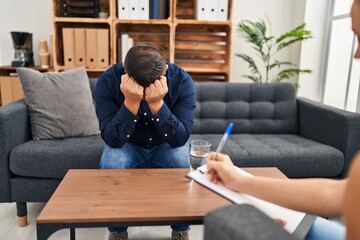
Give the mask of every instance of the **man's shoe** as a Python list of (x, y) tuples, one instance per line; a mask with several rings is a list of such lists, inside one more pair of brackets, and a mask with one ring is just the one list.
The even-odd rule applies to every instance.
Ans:
[(128, 240), (128, 232), (126, 231), (122, 231), (124, 232), (111, 232), (109, 235), (109, 236), (108, 240)]
[(172, 230), (172, 235), (171, 240), (189, 240), (189, 230), (181, 231), (176, 231)]

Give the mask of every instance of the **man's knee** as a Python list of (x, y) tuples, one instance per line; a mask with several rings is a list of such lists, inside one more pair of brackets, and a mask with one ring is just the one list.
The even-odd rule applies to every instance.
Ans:
[(105, 146), (100, 162), (99, 167), (102, 169), (119, 169), (132, 168), (137, 164), (135, 163), (134, 162), (134, 156), (129, 152), (128, 152), (126, 148), (112, 148), (108, 146)]

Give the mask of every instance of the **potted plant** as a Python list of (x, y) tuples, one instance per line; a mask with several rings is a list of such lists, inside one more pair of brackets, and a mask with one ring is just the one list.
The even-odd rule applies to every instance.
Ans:
[(263, 20), (261, 20), (254, 22), (247, 20), (243, 20), (238, 25), (238, 29), (242, 34), (246, 41), (250, 43), (256, 52), (256, 56), (260, 58), (263, 64), (260, 68), (252, 57), (244, 53), (236, 54), (236, 56), (241, 58), (248, 63), (252, 75), (242, 75), (247, 78), (248, 78), (257, 83), (281, 82), (283, 80), (288, 79), (301, 73), (308, 74), (312, 72), (310, 69), (299, 69), (297, 65), (291, 62), (277, 59), (275, 58), (277, 53), (283, 49), (292, 46), (294, 43), (303, 41), (312, 38), (311, 31), (305, 29), (305, 23), (304, 23), (288, 32), (285, 33), (278, 37), (270, 35), (268, 35), (267, 30), (268, 28)]

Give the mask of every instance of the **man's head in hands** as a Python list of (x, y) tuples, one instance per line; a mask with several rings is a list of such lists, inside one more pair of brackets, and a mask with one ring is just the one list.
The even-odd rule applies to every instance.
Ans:
[(137, 45), (130, 48), (125, 58), (124, 66), (126, 73), (136, 81), (140, 85), (145, 88), (146, 88), (151, 84), (160, 79), (160, 76), (164, 75), (166, 71), (166, 61), (161, 51), (154, 47), (142, 45)]

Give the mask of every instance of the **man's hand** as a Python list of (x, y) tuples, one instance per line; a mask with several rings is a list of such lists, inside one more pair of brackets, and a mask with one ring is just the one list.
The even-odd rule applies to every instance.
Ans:
[(123, 94), (124, 94), (125, 98), (124, 104), (128, 109), (129, 111), (135, 115), (137, 115), (140, 105), (140, 103), (144, 96), (144, 88), (140, 85), (132, 78), (127, 74), (125, 74), (121, 76), (121, 80), (120, 89)]
[(161, 76), (160, 79), (149, 85), (150, 86), (145, 89), (145, 99), (147, 102), (149, 106), (150, 110), (153, 115), (157, 114), (163, 104), (163, 97), (167, 94), (168, 90), (168, 89), (165, 76)]

